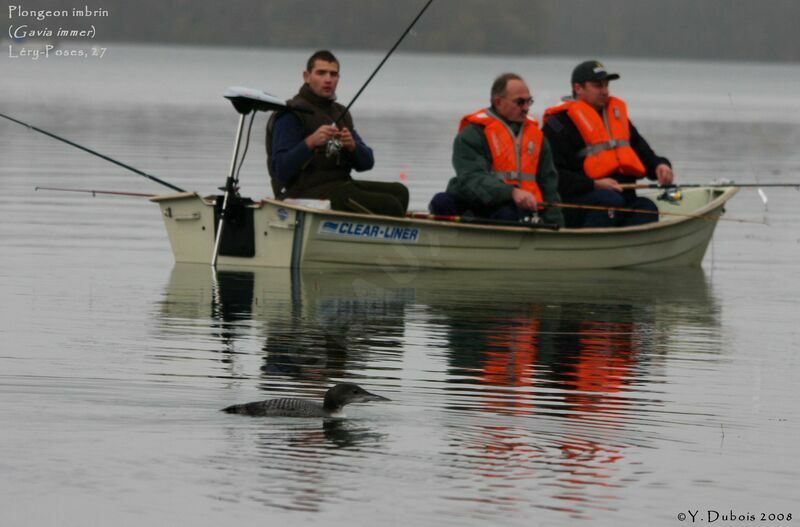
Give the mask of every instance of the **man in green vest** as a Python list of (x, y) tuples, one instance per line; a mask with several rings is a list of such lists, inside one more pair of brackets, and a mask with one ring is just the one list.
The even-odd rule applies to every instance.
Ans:
[(274, 193), (277, 199), (298, 198), (329, 200), (334, 210), (397, 216), (404, 216), (408, 206), (409, 196), (408, 189), (400, 183), (365, 181), (354, 180), (350, 175), (351, 169), (359, 172), (370, 170), (374, 165), (373, 151), (363, 141), (354, 128), (352, 117), (343, 105), (336, 102), (336, 89), (339, 79), (339, 62), (330, 51), (322, 50), (313, 54), (308, 60), (303, 76), (304, 83), (299, 92), (288, 104), (297, 111), (286, 111), (274, 114), (267, 124), (267, 160)]

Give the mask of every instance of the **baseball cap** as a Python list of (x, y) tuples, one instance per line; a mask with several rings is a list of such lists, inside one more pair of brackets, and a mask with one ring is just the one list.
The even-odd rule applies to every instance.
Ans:
[(594, 60), (590, 60), (581, 63), (574, 68), (571, 79), (571, 83), (584, 83), (589, 81), (614, 80), (619, 79), (620, 75), (616, 73), (608, 73), (602, 63)]

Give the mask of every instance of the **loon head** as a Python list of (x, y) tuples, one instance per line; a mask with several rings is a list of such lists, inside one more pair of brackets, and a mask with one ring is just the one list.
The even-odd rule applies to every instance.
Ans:
[(331, 412), (337, 412), (341, 410), (343, 406), (348, 404), (375, 401), (388, 401), (388, 398), (375, 394), (369, 392), (357, 385), (352, 383), (340, 383), (330, 388), (325, 394), (323, 406), (326, 411)]

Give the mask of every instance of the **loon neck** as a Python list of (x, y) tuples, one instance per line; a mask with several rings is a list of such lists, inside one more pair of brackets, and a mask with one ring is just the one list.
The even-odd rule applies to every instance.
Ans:
[(338, 408), (332, 410), (326, 409), (324, 409), (325, 412), (327, 417), (337, 418), (342, 417), (346, 417), (342, 407), (338, 407)]
[(332, 397), (326, 394), (323, 404), (323, 409), (327, 412), (332, 413), (332, 414), (341, 412), (344, 405), (338, 403), (334, 401)]

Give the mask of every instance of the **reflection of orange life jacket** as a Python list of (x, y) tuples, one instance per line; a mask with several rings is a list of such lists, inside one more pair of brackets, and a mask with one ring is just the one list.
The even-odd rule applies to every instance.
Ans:
[(542, 194), (536, 181), (536, 177), (543, 138), (543, 134), (539, 129), (537, 121), (531, 117), (527, 117), (519, 134), (515, 137), (509, 126), (502, 120), (486, 109), (481, 109), (462, 118), (459, 128), (459, 132), (468, 124), (475, 124), (484, 127), (484, 131), (492, 156), (492, 168), (493, 174), (507, 184), (531, 192), (539, 203), (543, 202)]
[[(575, 367), (575, 389), (582, 393), (610, 394), (620, 392), (630, 376), (635, 364), (639, 349), (635, 339), (636, 329), (632, 323), (596, 321), (582, 321), (579, 330), (580, 359)], [(618, 403), (609, 400), (606, 404), (613, 406)]]
[(508, 321), (502, 331), (488, 336), (486, 341), (487, 349), (482, 368), (483, 372), (483, 381), (490, 385), (519, 387), (526, 386), (533, 386), (534, 382), (533, 373), (536, 355), (538, 351), (538, 336), (540, 321), (535, 312), (530, 318), (526, 316), (515, 317)]
[[(578, 330), (580, 351), (579, 358), (575, 365), (574, 380), (569, 383), (575, 391), (567, 394), (566, 401), (572, 417), (595, 419), (609, 429), (619, 429), (624, 427), (625, 407), (632, 403), (625, 397), (619, 395), (630, 381), (639, 351), (635, 326), (631, 323), (594, 321), (582, 321)], [(589, 441), (570, 441), (568, 437), (562, 448), (566, 457), (584, 463), (591, 461), (595, 463), (613, 463), (623, 458), (623, 451), (610, 444), (606, 445)]]
[(540, 322), (538, 309), (533, 314), (516, 316), (502, 323), (491, 321), (497, 330), (489, 334), (485, 342), (486, 348), (485, 355), (481, 367), (482, 371), (481, 382), (494, 387), (496, 391), (503, 392), (504, 397), (493, 397), (486, 401), (486, 409), (507, 410), (530, 408), (534, 406), (530, 392), (505, 392), (502, 388), (508, 387), (533, 389), (535, 381), (534, 374), (536, 357), (539, 347), (539, 330)]
[(578, 154), (584, 157), (584, 172), (590, 178), (599, 179), (618, 174), (640, 178), (646, 176), (646, 169), (636, 153), (630, 145), (630, 127), (625, 103), (617, 98), (611, 96), (602, 116), (588, 103), (581, 101), (567, 101), (557, 106), (549, 108), (544, 112), (544, 120), (557, 113), (565, 111), (578, 130), (587, 146)]

